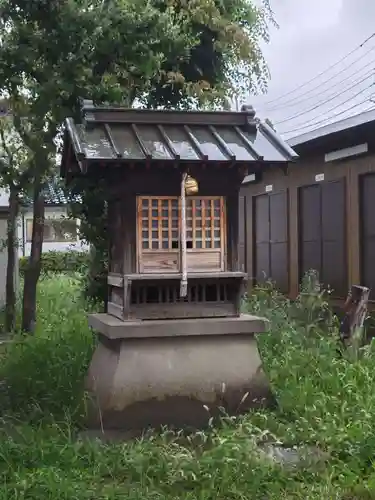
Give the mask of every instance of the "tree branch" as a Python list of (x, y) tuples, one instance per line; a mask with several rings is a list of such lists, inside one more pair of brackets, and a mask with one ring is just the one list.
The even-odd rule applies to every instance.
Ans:
[(0, 128), (0, 133), (1, 145), (4, 150), (6, 153), (11, 164), (13, 165), (14, 159), (13, 155), (7, 144), (5, 136), (4, 129), (1, 125)]

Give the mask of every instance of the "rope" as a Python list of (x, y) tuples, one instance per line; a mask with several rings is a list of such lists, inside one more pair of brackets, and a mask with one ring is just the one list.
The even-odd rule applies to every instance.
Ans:
[(181, 188), (181, 264), (182, 276), (180, 284), (180, 297), (187, 297), (187, 259), (186, 236), (186, 205), (185, 188), (185, 184), (187, 177), (187, 173), (184, 173), (182, 177)]

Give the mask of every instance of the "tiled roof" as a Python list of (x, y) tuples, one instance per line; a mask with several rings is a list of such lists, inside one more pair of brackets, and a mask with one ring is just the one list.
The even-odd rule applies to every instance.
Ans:
[[(46, 206), (64, 206), (69, 203), (64, 190), (62, 186), (60, 178), (51, 178), (46, 184), (43, 190), (44, 201)], [(31, 197), (25, 195), (23, 202), (26, 205), (31, 205), (33, 201)]]
[(252, 107), (245, 106), (241, 112), (153, 111), (148, 110), (101, 107), (95, 107), (90, 101), (85, 101), (82, 124), (76, 124), (72, 118), (66, 119), (66, 134), (72, 145), (78, 162), (92, 163), (97, 161), (118, 162), (160, 161), (165, 162), (212, 162), (245, 163), (254, 162), (283, 163), (296, 159), (297, 155), (268, 124), (262, 122), (255, 117), (255, 112)]
[(54, 179), (49, 181), (43, 190), (43, 194), (46, 205), (66, 205), (68, 202), (64, 190), (61, 186), (61, 181)]

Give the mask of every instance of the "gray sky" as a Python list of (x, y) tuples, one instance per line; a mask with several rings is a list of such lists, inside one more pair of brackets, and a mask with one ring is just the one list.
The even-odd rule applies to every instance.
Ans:
[[(367, 109), (372, 105), (370, 97), (375, 94), (375, 87), (370, 87), (375, 81), (375, 36), (341, 63), (329, 70), (324, 71), (357, 47), (375, 31), (375, 0), (270, 0), (280, 29), (272, 29), (270, 43), (264, 47), (264, 54), (271, 72), (271, 78), (267, 95), (248, 98), (256, 109), (258, 116), (270, 118), (278, 130), (287, 137), (292, 137), (327, 124), (331, 121), (342, 119)], [(296, 91), (297, 87), (315, 77), (322, 71), (324, 74)]]

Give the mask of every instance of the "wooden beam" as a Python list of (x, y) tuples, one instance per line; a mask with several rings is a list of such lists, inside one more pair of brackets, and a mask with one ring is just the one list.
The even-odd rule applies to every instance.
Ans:
[(254, 159), (258, 161), (262, 161), (264, 158), (255, 148), (253, 144), (245, 135), (237, 125), (236, 127), (234, 127), (235, 130), (247, 147)]
[(109, 273), (107, 279), (108, 285), (116, 287), (123, 287), (123, 277), (121, 274)]
[(170, 152), (174, 157), (177, 160), (181, 159), (180, 158), (180, 156), (175, 149), (173, 144), (172, 142), (166, 133), (164, 127), (161, 125), (157, 125), (157, 127)]
[(215, 138), (216, 140), (219, 144), (221, 148), (231, 161), (235, 161), (236, 160), (236, 156), (235, 155), (230, 149), (226, 143), (218, 133), (214, 126), (210, 125), (209, 128), (212, 134)]
[(344, 347), (352, 346), (354, 342), (362, 341), (362, 333), (363, 327), (367, 314), (367, 308), (370, 291), (370, 289), (366, 287), (357, 285), (353, 285), (350, 290), (343, 308), (345, 315), (340, 325), (340, 339)]
[(200, 145), (196, 138), (193, 134), (190, 128), (186, 125), (184, 125), (184, 129), (190, 140), (193, 146), (193, 147), (199, 156), (202, 160), (206, 161), (208, 160), (208, 156), (204, 154), (200, 147)]
[(151, 153), (150, 152), (142, 139), (140, 135), (138, 127), (134, 124), (131, 125), (134, 134), (136, 138), (143, 153), (148, 161), (150, 161), (152, 157)]
[(124, 320), (128, 320), (130, 315), (131, 297), (131, 292), (132, 280), (125, 276), (123, 278), (123, 316)]
[(109, 142), (117, 158), (121, 158), (122, 156), (121, 152), (118, 149), (114, 140), (110, 127), (106, 122), (104, 125), (104, 128)]

